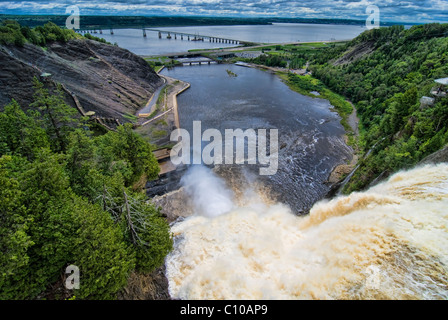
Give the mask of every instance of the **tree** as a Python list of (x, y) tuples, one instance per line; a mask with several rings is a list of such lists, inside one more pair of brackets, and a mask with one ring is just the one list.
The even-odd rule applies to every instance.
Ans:
[(124, 242), (123, 235), (118, 225), (114, 223), (109, 214), (101, 209), (100, 205), (93, 205), (75, 196), (72, 203), (73, 216), (73, 221), (76, 225), (77, 231), (70, 248), (73, 257), (65, 264), (74, 264), (80, 268), (80, 290), (75, 292), (76, 297), (80, 299), (116, 299), (116, 293), (126, 285), (128, 277), (131, 272), (135, 267), (135, 254), (130, 245)]
[(11, 156), (2, 156), (0, 160), (0, 236), (0, 300), (19, 298), (15, 288), (17, 283), (20, 283), (19, 287), (25, 287), (25, 281), (27, 280), (20, 277), (20, 271), (29, 266), (29, 257), (27, 253), (28, 248), (34, 244), (27, 232), (29, 225), (33, 220), (26, 215), (27, 210), (23, 203), (24, 199), (23, 193), (20, 189), (19, 183), (16, 179), (12, 178), (7, 166), (12, 162)]
[[(137, 181), (145, 174), (149, 180), (158, 178), (159, 168), (158, 163), (153, 154), (151, 145), (145, 141), (136, 133), (132, 129), (132, 124), (126, 124), (117, 128), (117, 132), (109, 132), (105, 135), (98, 138), (99, 147), (103, 165), (108, 165), (102, 168), (107, 171), (112, 170), (120, 170), (123, 174), (127, 186), (130, 186)], [(117, 160), (125, 161), (116, 163)]]
[(398, 106), (398, 110), (397, 110), (399, 117), (403, 118), (409, 115), (409, 112), (412, 107), (416, 104), (417, 100), (417, 89), (415, 86), (411, 86), (413, 87), (409, 89), (400, 97)]
[(70, 133), (68, 140), (67, 153), (67, 169), (70, 179), (71, 186), (75, 193), (81, 196), (89, 197), (92, 193), (93, 189), (89, 177), (91, 170), (95, 170), (97, 166), (96, 159), (97, 148), (92, 139), (81, 129), (78, 129)]
[(11, 45), (15, 45), (21, 47), (25, 44), (26, 40), (22, 33), (21, 34), (20, 25), (18, 22), (11, 20), (4, 20), (3, 22), (2, 20), (2, 24), (0, 27), (0, 44)]
[(35, 92), (34, 101), (30, 106), (40, 110), (44, 127), (51, 140), (53, 140), (52, 147), (56, 152), (65, 151), (67, 143), (68, 133), (81, 125), (80, 119), (75, 117), (78, 113), (76, 109), (66, 104), (64, 100), (62, 91), (60, 86), (57, 86), (55, 93), (50, 95), (49, 90), (45, 88), (43, 84), (35, 78), (33, 80), (33, 85)]
[(131, 245), (126, 242), (120, 224), (116, 224), (107, 211), (103, 211), (99, 204), (93, 204), (74, 194), (69, 185), (69, 179), (65, 169), (65, 156), (53, 153), (47, 149), (42, 149), (34, 162), (27, 164), (12, 177), (12, 173), (4, 168), (11, 163), (11, 157), (0, 158), (0, 181), (5, 187), (0, 192), (0, 216), (2, 220), (0, 247), (4, 254), (0, 259), (2, 268), (1, 278), (0, 297), (7, 299), (25, 299), (34, 298), (48, 287), (52, 283), (58, 283), (64, 274), (67, 266), (73, 264), (81, 269), (81, 289), (76, 294), (78, 298), (111, 299), (125, 285), (129, 274), (135, 267), (135, 252)]
[(42, 148), (47, 148), (50, 146), (48, 137), (44, 129), (40, 127), (41, 123), (35, 113), (26, 114), (14, 99), (12, 102), (4, 107), (4, 111), (0, 113), (0, 132), (2, 133), (0, 136), (0, 155), (7, 154), (21, 155), (30, 160), (34, 159), (36, 151)]
[(136, 252), (136, 264), (137, 270), (144, 272), (151, 272), (162, 265), (166, 256), (172, 249), (173, 243), (168, 223), (161, 215), (159, 210), (155, 209), (153, 205), (147, 204), (145, 199), (140, 195), (128, 195), (124, 190), (124, 210), (122, 210), (122, 215), (121, 220), (124, 224), (127, 232), (127, 240), (132, 243)]
[(70, 255), (72, 244), (76, 229), (71, 216), (72, 211), (71, 204), (71, 192), (68, 177), (64, 169), (64, 156), (51, 153), (50, 149), (42, 149), (34, 162), (30, 163), (18, 178), (24, 195), (24, 205), (26, 206), (28, 215), (34, 219), (27, 232), (35, 244), (27, 250), (30, 261), (30, 267), (22, 270), (22, 276), (27, 279), (27, 285), (23, 288), (16, 288), (29, 297), (33, 297), (45, 289), (48, 284), (57, 280)]

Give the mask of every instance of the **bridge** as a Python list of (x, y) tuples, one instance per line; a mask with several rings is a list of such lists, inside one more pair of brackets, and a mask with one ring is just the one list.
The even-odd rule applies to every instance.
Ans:
[(239, 41), (241, 40), (219, 37), (203, 35), (188, 33), (180, 32), (176, 32), (164, 30), (149, 28), (143, 28), (143, 30), (153, 31), (154, 32), (158, 32), (159, 39), (166, 35), (166, 38), (171, 39), (174, 37), (174, 39), (178, 39), (182, 40), (193, 41), (202, 41), (202, 42), (206, 41), (214, 43), (237, 44), (235, 45), (244, 44), (244, 41)]
[[(200, 41), (202, 42), (207, 41), (213, 43), (234, 44), (236, 45), (245, 44), (248, 43), (240, 40), (221, 37), (203, 35), (188, 33), (180, 32), (176, 32), (151, 28), (141, 27), (143, 37), (147, 37), (146, 31), (150, 31), (157, 32), (160, 40), (163, 37), (170, 39), (174, 38), (176, 41), (179, 37), (180, 40), (195, 41)], [(96, 29), (92, 28), (90, 29), (83, 29), (77, 30), (77, 32), (87, 34), (85, 33), (96, 34), (103, 34), (103, 29), (100, 28)], [(111, 28), (104, 28), (104, 33), (108, 29), (111, 35), (113, 35), (114, 31), (113, 27), (109, 27)], [(139, 27), (134, 29), (140, 29)]]

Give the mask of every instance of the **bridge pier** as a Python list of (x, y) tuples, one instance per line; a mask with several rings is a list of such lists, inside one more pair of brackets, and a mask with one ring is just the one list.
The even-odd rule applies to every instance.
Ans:
[[(184, 40), (184, 36), (186, 36), (186, 40), (191, 41), (201, 41), (203, 42), (208, 40), (209, 43), (217, 43), (234, 44), (238, 45), (241, 44), (241, 41), (232, 39), (220, 38), (212, 36), (208, 36), (194, 35), (186, 33), (174, 33), (173, 31), (174, 39), (177, 40), (179, 35), (181, 40)], [(163, 33), (167, 34), (167, 39), (172, 39), (171, 31), (166, 31), (154, 29), (147, 29), (149, 30), (158, 32), (158, 36), (161, 40)], [(97, 33), (97, 30), (93, 29), (89, 31), (83, 30), (79, 30), (80, 33), (87, 32), (93, 33), (91, 32)], [(142, 28), (144, 33), (143, 36), (146, 37), (146, 29)], [(99, 32), (102, 33), (102, 29), (99, 29)], [(113, 34), (113, 31), (111, 27), (111, 34)]]

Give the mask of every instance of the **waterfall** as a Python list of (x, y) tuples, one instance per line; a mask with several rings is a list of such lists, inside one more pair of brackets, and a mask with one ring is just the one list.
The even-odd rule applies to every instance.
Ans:
[[(316, 203), (307, 216), (295, 216), (287, 206), (280, 204), (262, 204), (262, 198), (250, 193), (252, 205), (239, 206), (233, 202), (232, 190), (228, 189), (223, 181), (204, 168), (184, 179), (184, 183), (197, 207), (197, 214), (173, 225), (172, 230), (175, 237), (175, 249), (167, 258), (166, 263), (170, 294), (173, 298), (188, 299), (448, 299), (448, 164), (426, 166), (407, 171), (397, 173), (369, 190)], [(200, 179), (203, 184), (195, 182), (188, 179)]]

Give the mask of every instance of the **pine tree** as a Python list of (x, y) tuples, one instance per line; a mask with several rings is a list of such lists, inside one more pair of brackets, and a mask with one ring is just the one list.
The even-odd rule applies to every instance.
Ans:
[(59, 85), (56, 88), (54, 94), (50, 94), (49, 90), (40, 82), (35, 77), (33, 80), (33, 85), (35, 92), (34, 97), (34, 101), (30, 106), (40, 110), (44, 126), (49, 136), (53, 141), (52, 145), (54, 150), (58, 152), (66, 150), (68, 133), (81, 125), (80, 119), (76, 118), (77, 110), (66, 104), (64, 100), (62, 91)]

